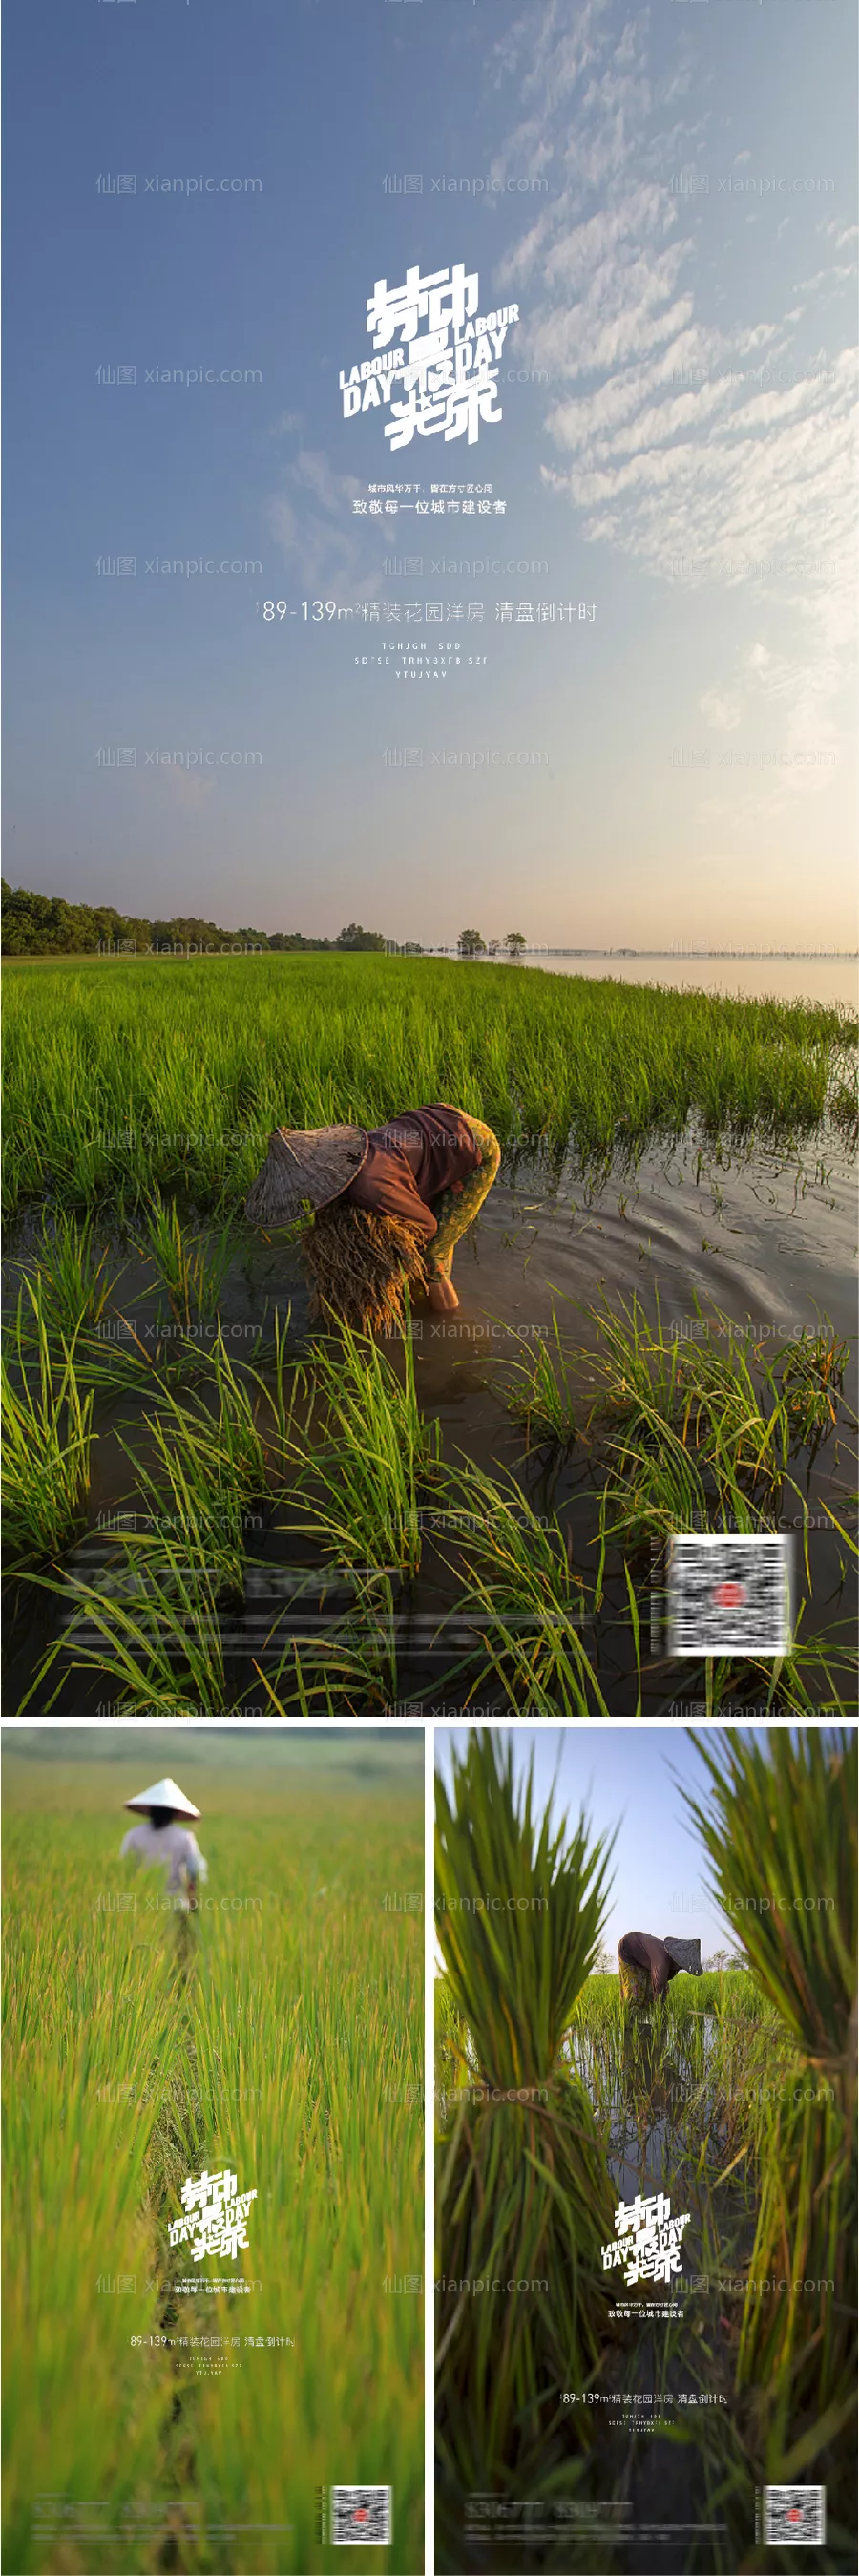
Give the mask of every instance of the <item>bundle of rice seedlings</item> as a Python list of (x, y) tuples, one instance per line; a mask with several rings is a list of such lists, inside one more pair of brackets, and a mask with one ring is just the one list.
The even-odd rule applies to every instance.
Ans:
[(353, 1206), (334, 1206), (319, 1213), (301, 1237), (301, 1256), (311, 1284), (311, 1317), (317, 1319), (327, 1311), (359, 1332), (395, 1332), (404, 1326), (404, 1290), (421, 1291), (427, 1286), (423, 1242), (416, 1230), (387, 1215)]
[(776, 2287), (747, 2295), (737, 2363), (738, 2388), (745, 2391), (753, 2444), (764, 2483), (784, 2484), (824, 2475), (830, 2489), (830, 2517), (852, 2511), (853, 2448), (846, 2431), (855, 2410), (856, 2220), (856, 1735), (852, 1729), (814, 1729), (721, 1734), (717, 1750), (694, 1738), (709, 1776), (706, 1802), (686, 1799), (711, 1861), (713, 1894), (741, 1931), (754, 1980), (775, 2010), (800, 2062), (800, 2078), (753, 2120), (748, 2142), (760, 2157), (760, 2212), (748, 2278)]
[(448, 2115), (452, 2097), (472, 2080), (474, 2072), (474, 2054), (470, 2037), (445, 1974), (436, 1974), (434, 1990), (435, 2057), (436, 2097), (440, 2119), (443, 2123)]
[(439, 2512), (455, 2566), (463, 2563), (465, 2498), (476, 2492), (514, 2493), (521, 2498), (572, 2493), (584, 2474), (585, 2408), (576, 2407), (574, 2457), (564, 2392), (580, 2396), (596, 2372), (609, 2315), (600, 2245), (613, 2237), (613, 2195), (590, 2104), (563, 2047), (577, 1999), (593, 1964), (604, 1922), (610, 1841), (593, 1839), (583, 1815), (574, 1829), (550, 1824), (552, 1796), (541, 1822), (533, 1812), (533, 1762), (520, 1791), (514, 1782), (512, 1747), (490, 1729), (472, 1734), (465, 1757), (453, 1754), (453, 1798), (437, 1784), (437, 1930), (446, 1966), (448, 2001), (468, 2033), (470, 2079), (438, 2148), (438, 2386)]

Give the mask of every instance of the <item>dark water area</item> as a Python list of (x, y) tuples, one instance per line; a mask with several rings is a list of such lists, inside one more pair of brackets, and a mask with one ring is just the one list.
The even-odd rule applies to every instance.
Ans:
[[(442, 2496), (443, 2567), (492, 2575), (513, 2564), (530, 2576), (634, 2576), (681, 2576), (739, 2566), (736, 2496), (711, 2504), (707, 2490), (719, 2485), (710, 2450), (709, 2479), (702, 2445), (729, 2442), (736, 2419), (734, 2380), (744, 2277), (753, 2248), (756, 2221), (755, 2188), (735, 2172), (723, 2184), (725, 2115), (720, 2100), (716, 2015), (695, 2015), (693, 2028), (653, 2031), (645, 2015), (636, 2013), (607, 2046), (584, 2030), (572, 2035), (572, 2058), (599, 2122), (614, 2203), (665, 2194), (673, 2220), (687, 2215), (679, 2271), (666, 2283), (641, 2280), (627, 2287), (622, 2265), (609, 2273), (609, 2322), (594, 2383), (565, 2390), (562, 2447), (575, 2474), (568, 2497), (556, 2442), (553, 2476), (533, 2506), (511, 2505), (510, 2530), (476, 2541), (474, 2509)], [(740, 2523), (752, 2474), (749, 2467), (740, 2498)], [(712, 2063), (713, 2085), (708, 2094), (705, 2074)]]
[[(701, 1151), (693, 1134), (588, 1178), (570, 1154), (562, 1165), (507, 1155), (478, 1221), (455, 1251), (456, 1313), (436, 1318), (425, 1305), (413, 1318), (415, 1377), (420, 1408), (440, 1425), (445, 1459), (514, 1473), (537, 1515), (559, 1513), (573, 1562), (591, 1595), (597, 1563), (598, 1494), (588, 1452), (577, 1438), (563, 1454), (538, 1448), (523, 1457), (524, 1434), (503, 1400), (515, 1363), (546, 1340), (555, 1312), (566, 1350), (594, 1351), (599, 1339), (588, 1307), (637, 1299), (691, 1352), (712, 1306), (742, 1332), (750, 1325), (764, 1348), (826, 1319), (852, 1344), (844, 1398), (856, 1412), (856, 1170), (835, 1133), (822, 1131), (801, 1150)], [(444, 1676), (475, 1643), (467, 1622), (449, 1620), (464, 1575), (454, 1547), (429, 1514), (421, 1573), (412, 1587), (394, 1582), (398, 1701), (386, 1712), (374, 1700), (362, 1714), (502, 1714), (510, 1707), (499, 1683), (467, 1700), (468, 1674), (449, 1685)], [(314, 1556), (285, 1531), (283, 1503), (262, 1496), (249, 1518), (244, 1598), (224, 1613), (232, 1685), (244, 1715), (269, 1716), (252, 1663), (263, 1636), (280, 1650), (290, 1633), (318, 1635), (320, 1612), (306, 1586)], [(301, 1357), (309, 1337), (308, 1297), (296, 1248), (239, 1227), (239, 1245), (218, 1304), (225, 1343), (232, 1360), (267, 1369), (276, 1314), (290, 1310), (289, 1350)], [(112, 1315), (100, 1331), (107, 1367), (116, 1353), (117, 1393), (97, 1393), (88, 1536), (70, 1561), (96, 1581), (112, 1517), (134, 1509), (134, 1474), (122, 1441), (153, 1461), (142, 1419), (152, 1399), (122, 1384), (122, 1352), (132, 1346)], [(839, 1561), (844, 1552), (821, 1507), (827, 1499), (846, 1524), (844, 1486), (855, 1489), (855, 1463), (840, 1429), (816, 1451), (798, 1452), (790, 1468), (811, 1515), (809, 1551), (814, 1601), (807, 1627), (843, 1640), (856, 1613)], [(612, 1715), (632, 1714), (634, 1661), (621, 1559), (615, 1551), (598, 1620), (584, 1619), (581, 1636)], [(109, 1269), (123, 1272), (111, 1302), (153, 1358), (180, 1344), (179, 1327), (164, 1323), (167, 1296), (140, 1255), (114, 1237)], [(60, 1613), (49, 1595), (17, 1587), (7, 1657), (6, 1707), (17, 1709)], [(685, 1717), (704, 1708), (689, 1692), (694, 1663), (667, 1659), (642, 1636), (644, 1713)], [(62, 1687), (57, 1714), (111, 1713), (111, 1691), (90, 1674)], [(32, 1225), (22, 1227), (6, 1265), (6, 1314), (34, 1241)], [(647, 1554), (629, 1558), (636, 1583), (647, 1580)], [(401, 1343), (383, 1345), (399, 1375), (404, 1365)], [(328, 1584), (324, 1616), (347, 1604)], [(838, 1687), (854, 1692), (848, 1655)], [(800, 1505), (789, 1496), (784, 1510), (801, 1527)], [(800, 1595), (807, 1588), (796, 1547)]]
[[(713, 2011), (695, 2012), (690, 2029), (654, 2029), (646, 2014), (636, 2011), (621, 2028), (619, 2048), (608, 2079), (594, 2071), (591, 2045), (586, 2032), (573, 2035), (571, 2059), (602, 2127), (606, 2162), (616, 2201), (628, 2204), (661, 2193), (670, 2201), (672, 2218), (689, 2214), (682, 2242), (682, 2271), (668, 2288), (642, 2285), (634, 2299), (683, 2297), (691, 2278), (701, 2275), (707, 2256), (707, 2228), (712, 2226), (712, 2187), (714, 2178), (731, 2159), (723, 2094), (725, 2075), (717, 2062), (718, 2021)], [(728, 2224), (735, 2256), (739, 2229), (746, 2253), (751, 2251), (755, 2213), (740, 2173), (718, 2195), (721, 2223)], [(612, 2277), (619, 2302), (629, 2304), (620, 2268)]]

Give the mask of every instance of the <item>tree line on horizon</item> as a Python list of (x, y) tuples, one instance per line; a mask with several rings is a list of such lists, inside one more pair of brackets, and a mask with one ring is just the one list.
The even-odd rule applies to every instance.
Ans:
[(88, 954), (125, 947), (129, 952), (185, 946), (228, 945), (254, 946), (268, 951), (384, 950), (388, 944), (383, 933), (368, 931), (353, 921), (333, 939), (308, 937), (298, 932), (270, 934), (247, 925), (231, 931), (197, 917), (176, 916), (168, 920), (149, 920), (123, 913), (111, 905), (92, 906), (70, 903), (64, 898), (9, 886), (2, 879), (2, 952), (5, 956)]
[[(281, 932), (270, 934), (247, 925), (231, 931), (191, 915), (153, 921), (123, 913), (111, 905), (92, 906), (70, 903), (64, 898), (12, 886), (2, 879), (2, 954), (9, 957), (161, 951), (177, 948), (237, 945), (275, 953), (298, 951), (384, 951), (396, 948), (401, 955), (423, 954), (420, 942), (395, 943), (353, 921), (333, 939)], [(522, 933), (508, 933), (505, 938), (485, 941), (478, 930), (468, 928), (458, 936), (458, 953), (465, 958), (505, 954), (511, 961), (519, 957), (527, 944)]]

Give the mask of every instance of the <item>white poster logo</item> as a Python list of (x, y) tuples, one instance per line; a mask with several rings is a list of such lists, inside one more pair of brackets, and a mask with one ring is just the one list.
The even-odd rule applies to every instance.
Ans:
[(378, 279), (367, 302), (367, 329), (373, 336), (374, 356), (340, 373), (344, 418), (388, 405), (391, 413), (384, 427), (393, 452), (410, 444), (415, 434), (425, 436), (443, 431), (446, 442), (466, 434), (468, 445), (477, 443), (481, 422), (496, 423), (503, 417), (498, 395), (498, 368), (507, 330), (519, 317), (518, 305), (508, 305), (484, 316), (479, 314), (479, 278), (460, 264), (422, 278), (419, 267), (409, 268), (402, 286), (389, 287), (386, 279)]
[(192, 2238), (191, 2252), (196, 2263), (211, 2255), (235, 2259), (239, 2248), (248, 2246), (247, 2219), (251, 2202), (257, 2196), (256, 2189), (238, 2196), (236, 2175), (226, 2168), (214, 2174), (205, 2171), (197, 2178), (189, 2177), (182, 2186), (181, 2198), (186, 2217), (169, 2222), (169, 2243), (175, 2245)]
[(640, 2279), (669, 2282), (671, 2275), (682, 2272), (682, 2235), (689, 2221), (689, 2212), (672, 2220), (670, 2201), (663, 2193), (644, 2198), (639, 2193), (631, 2204), (620, 2203), (615, 2213), (616, 2239), (601, 2248), (604, 2271), (620, 2264), (628, 2264), (624, 2277), (628, 2287)]

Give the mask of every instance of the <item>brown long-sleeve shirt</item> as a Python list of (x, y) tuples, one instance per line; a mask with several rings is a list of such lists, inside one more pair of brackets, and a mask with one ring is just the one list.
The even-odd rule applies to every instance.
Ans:
[(660, 1939), (635, 1931), (622, 1936), (619, 1945), (619, 1954), (630, 1964), (650, 1971), (652, 1993), (654, 1997), (661, 1996), (672, 1978), (680, 1972)]
[[(428, 1243), (437, 1232), (437, 1223), (429, 1203), (449, 1187), (461, 1186), (477, 1166), (482, 1158), (463, 1113), (448, 1105), (435, 1105), (403, 1113), (383, 1127), (369, 1131), (369, 1149), (362, 1168), (335, 1204), (355, 1205), (397, 1218), (417, 1230)], [(404, 1148), (404, 1136), (419, 1137), (421, 1150), (416, 1168)]]

